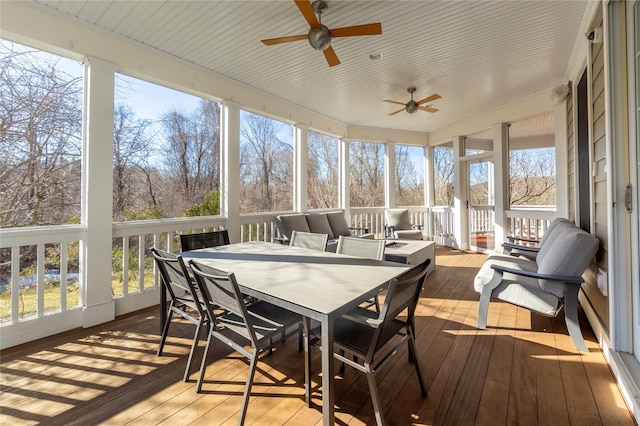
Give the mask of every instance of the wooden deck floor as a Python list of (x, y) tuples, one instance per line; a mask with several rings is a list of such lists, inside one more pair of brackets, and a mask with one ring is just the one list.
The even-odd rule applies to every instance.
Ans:
[[(395, 425), (498, 425), (507, 424), (556, 425), (635, 424), (588, 325), (583, 326), (590, 352), (581, 354), (574, 350), (561, 319), (548, 319), (500, 302), (491, 303), (488, 330), (478, 330), (475, 326), (478, 295), (472, 289), (473, 278), (485, 256), (439, 247), (436, 271), (429, 276), (417, 313), (417, 344), (429, 394), (423, 399), (413, 370), (402, 353), (380, 374), (378, 383), (385, 407), (386, 420)], [(155, 353), (159, 339), (157, 307), (89, 329), (75, 331), (3, 351), (0, 363), (0, 424), (85, 425), (101, 424), (116, 425), (232, 425), (236, 423), (247, 366), (243, 360), (219, 345), (212, 353), (202, 394), (195, 394), (193, 374), (190, 383), (181, 381), (193, 326), (185, 324), (174, 327), (166, 347), (166, 356), (156, 357)], [(321, 425), (319, 355), (314, 353), (314, 407), (306, 408), (303, 397), (303, 358), (294, 339), (260, 361), (245, 424), (268, 425)], [(373, 424), (372, 409), (366, 381), (360, 373), (348, 368), (337, 380), (336, 422), (350, 425)]]

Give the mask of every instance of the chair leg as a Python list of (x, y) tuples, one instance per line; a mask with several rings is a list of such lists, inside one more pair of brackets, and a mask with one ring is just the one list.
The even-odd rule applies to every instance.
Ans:
[(483, 286), (479, 302), (478, 309), (478, 315), (477, 324), (479, 328), (486, 328), (489, 304), (491, 297), (492, 291), (501, 283), (502, 279), (502, 273), (494, 270), (494, 274), (490, 282)]
[(241, 409), (238, 420), (238, 426), (242, 426), (244, 423), (248, 406), (250, 394), (258, 359), (259, 351), (254, 348), (254, 352), (250, 361), (249, 371), (243, 397)]
[(161, 356), (162, 354), (165, 343), (167, 337), (170, 324), (172, 319), (173, 311), (170, 306), (168, 314), (166, 318), (162, 333), (161, 340), (157, 353), (157, 356)]
[(204, 321), (200, 321), (197, 325), (196, 328), (193, 341), (191, 347), (186, 366), (183, 381), (187, 382), (189, 378), (191, 368), (191, 364), (194, 353), (199, 341), (201, 327)]
[(577, 305), (578, 303), (578, 296), (580, 285), (571, 284), (569, 287), (566, 295), (564, 304), (565, 316), (565, 320), (568, 331), (573, 343), (577, 350), (585, 352), (589, 352), (585, 342), (579, 325)]
[(201, 389), (203, 380), (206, 370), (206, 361), (209, 350), (209, 348), (211, 341), (212, 334), (210, 333), (209, 333), (205, 347), (200, 368), (200, 371), (196, 386), (196, 392), (199, 393)]
[(366, 375), (370, 390), (371, 397), (373, 405), (376, 422), (378, 426), (384, 426), (384, 419), (382, 413), (382, 405), (377, 387), (375, 376), (373, 372), (369, 371)]
[(421, 391), (424, 398), (427, 394), (427, 391), (420, 368), (419, 361), (417, 355), (414, 334), (410, 329), (408, 343), (409, 347), (410, 359), (412, 359), (415, 366)]

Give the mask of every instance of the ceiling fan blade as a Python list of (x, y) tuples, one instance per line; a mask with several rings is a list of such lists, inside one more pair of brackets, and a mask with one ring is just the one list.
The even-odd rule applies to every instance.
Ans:
[(302, 35), (288, 36), (276, 38), (260, 40), (266, 45), (273, 45), (278, 44), (295, 41), (308, 39), (308, 34), (304, 34)]
[(406, 108), (402, 108), (402, 109), (396, 111), (389, 114), (387, 115), (394, 115), (399, 113), (406, 110), (404, 109)]
[(434, 113), (440, 110), (433, 108), (428, 107), (420, 106), (418, 108), (423, 111), (425, 111), (429, 112)]
[(320, 24), (317, 18), (309, 0), (294, 0), (296, 4), (303, 16), (306, 20), (311, 28), (316, 29), (320, 29)]
[(387, 102), (396, 104), (401, 105), (406, 105), (406, 104), (401, 102), (390, 100), (383, 100), (383, 102)]
[(441, 96), (437, 94), (433, 94), (433, 95), (427, 97), (419, 101), (416, 101), (417, 104), (421, 104), (425, 103), (439, 99), (441, 99)]
[(332, 37), (343, 37), (358, 36), (375, 35), (382, 34), (382, 28), (381, 23), (372, 23), (374, 24), (369, 24), (354, 26), (340, 28), (328, 30)]
[(330, 46), (323, 51), (325, 57), (330, 67), (332, 67), (340, 64), (341, 63), (336, 54), (332, 46)]

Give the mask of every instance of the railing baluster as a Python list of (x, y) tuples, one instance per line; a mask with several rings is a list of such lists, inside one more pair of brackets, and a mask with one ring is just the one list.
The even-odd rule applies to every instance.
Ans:
[(20, 246), (15, 246), (11, 248), (11, 323), (16, 324), (19, 320), (20, 313), (19, 309), (20, 305), (20, 256)]
[(59, 264), (60, 272), (60, 311), (67, 311), (67, 279), (68, 257), (68, 253), (67, 251), (68, 245), (66, 241), (59, 243), (60, 259), (60, 266)]

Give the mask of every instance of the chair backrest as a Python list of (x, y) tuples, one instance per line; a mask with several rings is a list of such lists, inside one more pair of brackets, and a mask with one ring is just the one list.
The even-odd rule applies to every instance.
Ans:
[(538, 245), (540, 249), (550, 241), (555, 238), (555, 234), (561, 229), (565, 228), (568, 226), (574, 226), (572, 222), (567, 219), (563, 218), (555, 218), (550, 224), (545, 231)]
[(348, 237), (340, 236), (338, 242), (336, 253), (350, 255), (364, 258), (368, 258), (378, 260), (384, 260), (385, 254), (385, 240), (380, 240), (352, 237)]
[(385, 209), (385, 218), (386, 226), (392, 227), (396, 230), (408, 230), (412, 229), (412, 225), (410, 220), (409, 211), (408, 209)]
[(188, 234), (180, 234), (181, 246), (182, 252), (198, 249), (220, 246), (221, 245), (229, 245), (229, 236), (227, 230), (222, 230), (216, 231), (202, 233)]
[(333, 212), (327, 212), (326, 215), (333, 232), (334, 238), (338, 238), (340, 235), (345, 236), (351, 236), (352, 234), (350, 227), (346, 220), (344, 212), (340, 211)]
[(171, 299), (174, 304), (180, 296), (187, 294), (191, 295), (196, 302), (198, 299), (192, 281), (190, 280), (188, 271), (181, 256), (177, 256), (173, 254), (152, 247), (151, 252), (158, 268), (163, 286), (169, 294)]
[(281, 235), (286, 238), (290, 240), (291, 235), (294, 230), (302, 232), (311, 232), (305, 214), (289, 214), (285, 215), (280, 215), (276, 217), (276, 224)]
[(326, 249), (328, 239), (328, 235), (326, 234), (303, 232), (296, 231), (292, 231), (289, 245), (294, 247), (298, 247), (312, 249), (322, 251)]
[(245, 302), (238, 285), (234, 274), (219, 270), (191, 260), (189, 263), (194, 276), (195, 282), (206, 303), (204, 303), (206, 311), (209, 320), (214, 327), (219, 327), (218, 320), (215, 311), (216, 308), (221, 308), (225, 311), (230, 312), (238, 316), (238, 328), (225, 321), (225, 326), (232, 327), (234, 332), (240, 334), (249, 339), (254, 347), (258, 347), (258, 340), (256, 336), (251, 318), (248, 314)]
[[(599, 248), (600, 242), (596, 237), (588, 233), (577, 227), (569, 227), (561, 230), (553, 242), (549, 247), (548, 253), (543, 257), (542, 261), (537, 261), (537, 272), (541, 274), (559, 276), (578, 277), (582, 276), (591, 263)], [(561, 281), (539, 279), (538, 281), (541, 288), (545, 291), (554, 295), (559, 298), (563, 298), (566, 294), (567, 284)]]
[(387, 325), (398, 317), (403, 312), (407, 309), (407, 319), (402, 321), (404, 324), (413, 324), (413, 319), (415, 311), (427, 274), (427, 269), (432, 259), (427, 259), (426, 261), (406, 272), (399, 277), (394, 279), (390, 282), (384, 302), (377, 319), (370, 319), (366, 321), (377, 328), (368, 351), (367, 360), (372, 362), (376, 351), (382, 347), (388, 341), (381, 338), (385, 335), (384, 330)]

